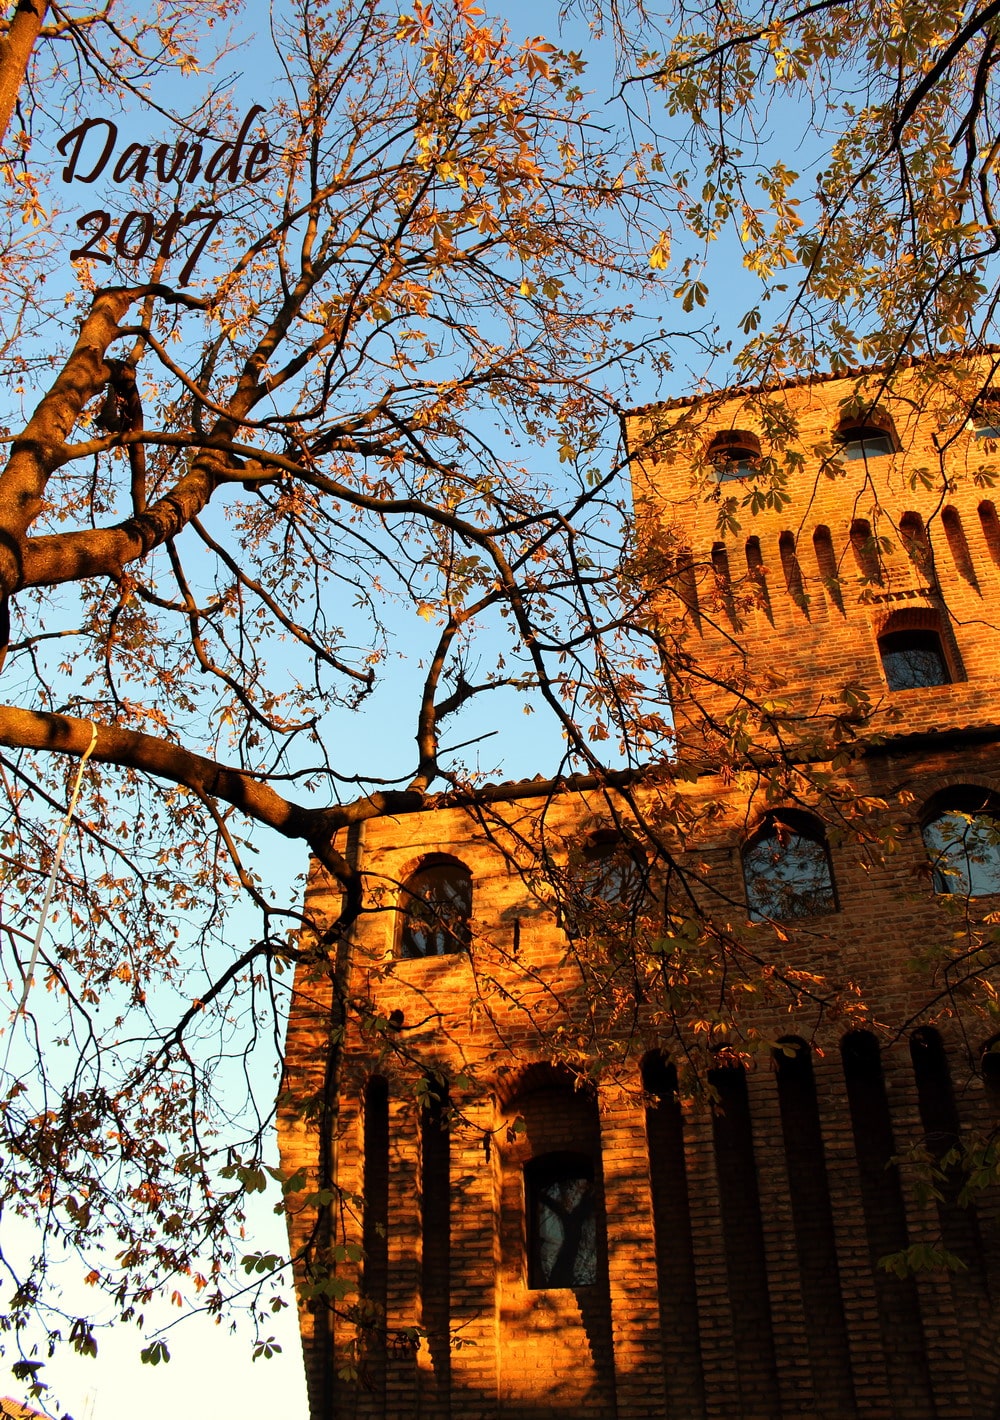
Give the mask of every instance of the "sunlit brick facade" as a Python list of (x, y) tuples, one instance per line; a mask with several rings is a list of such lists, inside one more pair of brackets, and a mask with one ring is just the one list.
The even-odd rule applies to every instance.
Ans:
[[(628, 422), (639, 542), (665, 633), (691, 658), (671, 685), (689, 826), (675, 844), (711, 911), (775, 965), (822, 978), (835, 1010), (778, 989), (749, 997), (748, 1024), (761, 1040), (788, 1044), (712, 1074), (712, 1091), (677, 1090), (656, 1004), (589, 999), (571, 938), (537, 870), (609, 823), (609, 796), (587, 786), (498, 785), (483, 808), (447, 798), (415, 817), (371, 820), (341, 846), (366, 873), (366, 909), (338, 966), (351, 1004), (340, 1079), (323, 1080), (334, 1008), (329, 980), (300, 971), (289, 1024), (281, 1142), (284, 1167), (316, 1176), (320, 1148), (343, 1191), (327, 1242), (346, 1247), (339, 1318), (307, 1298), (300, 1310), (313, 1417), (401, 1417), (770, 1420), (1000, 1415), (1000, 1350), (992, 1296), (1000, 1283), (1000, 1216), (989, 1190), (963, 1208), (947, 1178), (934, 1198), (906, 1151), (922, 1143), (933, 1158), (989, 1132), (1000, 1111), (990, 1026), (966, 998), (963, 978), (984, 963), (961, 955), (968, 931), (999, 906), (988, 841), (968, 883), (933, 875), (933, 814), (952, 810), (982, 824), (1000, 790), (1000, 526), (988, 482), (970, 476), (1000, 458), (953, 409), (951, 389), (918, 367), (889, 393), (846, 377), (641, 411)], [(875, 705), (866, 740), (829, 771), (871, 802), (871, 819), (899, 825), (892, 851), (880, 857), (851, 835), (810, 838), (808, 797), (791, 811), (792, 840), (824, 879), (816, 913), (792, 910), (777, 933), (748, 878), (751, 845), (768, 840), (765, 768), (782, 737), (822, 768), (825, 736), (850, 707), (845, 684)], [(403, 885), (433, 865), (460, 865), (472, 881), (468, 937), (422, 959), (401, 955)], [(719, 730), (747, 701), (778, 699), (802, 730), (761, 727), (754, 767), (721, 778), (712, 762)], [(719, 527), (724, 498), (745, 496), (760, 460), (785, 440), (795, 452), (786, 503)], [(965, 1265), (899, 1277), (877, 1267), (877, 1259), (922, 1245), (946, 1249)], [(605, 1032), (599, 1084), (583, 1089), (561, 1065), (567, 1040), (589, 1051)], [(326, 1090), (341, 1100), (329, 1140), (293, 1106)], [(290, 1219), (293, 1252), (308, 1251), (317, 1215), (304, 1201)], [(314, 875), (308, 905), (319, 917), (337, 906), (328, 883)], [(448, 1100), (415, 1093), (414, 1080), (437, 1070)], [(361, 1298), (375, 1322), (360, 1338), (349, 1311)], [(655, 804), (654, 775), (635, 800)], [(858, 431), (865, 457), (845, 458)]]

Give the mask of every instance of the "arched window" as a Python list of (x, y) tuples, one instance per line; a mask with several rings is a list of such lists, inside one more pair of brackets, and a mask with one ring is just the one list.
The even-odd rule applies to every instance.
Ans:
[(847, 461), (866, 460), (891, 454), (897, 451), (900, 446), (892, 419), (886, 412), (877, 407), (867, 408), (856, 406), (843, 414), (834, 436), (840, 458)]
[(952, 679), (945, 653), (939, 614), (931, 609), (895, 612), (886, 620), (878, 637), (878, 649), (888, 688), (895, 691), (949, 684)]
[(399, 904), (403, 915), (400, 936), (400, 954), (406, 958), (425, 958), (463, 951), (468, 948), (470, 937), (469, 927), (472, 905), (472, 880), (468, 869), (457, 860), (444, 855), (432, 855), (405, 882)]
[(595, 830), (570, 854), (568, 890), (563, 905), (562, 920), (564, 928), (570, 936), (579, 936), (618, 920), (629, 920), (640, 910), (646, 896), (648, 868), (645, 856), (640, 846), (613, 828)]
[(791, 808), (770, 811), (743, 848), (742, 862), (749, 914), (752, 921), (771, 919), (785, 920), (838, 910), (823, 823), (809, 814)]
[(706, 455), (713, 468), (713, 478), (719, 483), (755, 476), (759, 472), (762, 452), (760, 439), (753, 432), (741, 430), (729, 430), (716, 433), (712, 438)]
[(528, 1230), (528, 1284), (532, 1289), (590, 1286), (598, 1281), (597, 1234), (593, 1160), (585, 1154), (558, 1152), (528, 1160), (524, 1169)]
[(939, 894), (977, 897), (1000, 892), (1000, 798), (991, 792), (967, 785), (936, 797), (923, 824), (923, 839), (932, 865), (934, 890)]

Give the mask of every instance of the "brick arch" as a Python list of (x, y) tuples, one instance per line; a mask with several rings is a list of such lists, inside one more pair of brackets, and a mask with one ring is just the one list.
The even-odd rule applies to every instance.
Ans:
[(918, 827), (929, 806), (933, 807), (951, 793), (965, 789), (980, 790), (985, 794), (1000, 796), (1000, 774), (994, 775), (985, 774), (980, 770), (972, 775), (953, 770), (933, 774), (921, 775), (919, 787), (916, 792), (911, 778), (900, 779), (887, 788), (885, 795), (890, 804), (890, 814), (893, 797), (902, 792), (912, 797), (912, 803), (907, 810), (910, 821)]
[(944, 619), (940, 610), (929, 601), (901, 608), (888, 607), (880, 609), (871, 619), (876, 638), (889, 630), (932, 630), (944, 637)]
[(446, 851), (422, 851), (403, 860), (391, 873), (390, 880), (396, 889), (398, 897), (408, 879), (423, 868), (438, 865), (451, 864), (462, 869), (474, 878), (475, 874), (469, 864), (457, 855)]
[(515, 1105), (526, 1096), (544, 1090), (566, 1090), (580, 1094), (590, 1101), (594, 1100), (595, 1092), (590, 1084), (580, 1087), (580, 1077), (567, 1066), (547, 1060), (538, 1060), (524, 1063), (508, 1070), (499, 1070), (492, 1083), (492, 1090), (499, 1112), (505, 1117), (510, 1115)]
[(952, 776), (921, 799), (918, 822), (922, 825), (936, 815), (954, 804), (956, 799), (968, 797), (972, 802), (982, 795), (982, 808), (988, 812), (996, 812), (1000, 807), (1000, 780), (995, 778), (993, 783), (984, 782), (984, 779), (975, 780), (968, 777), (960, 778)]
[(759, 810), (755, 815), (746, 819), (743, 833), (738, 846), (741, 851), (761, 832), (777, 820), (785, 824), (794, 831), (817, 835), (825, 841), (826, 837), (826, 825), (820, 816), (809, 808), (801, 808), (795, 805), (782, 805), (778, 804)]

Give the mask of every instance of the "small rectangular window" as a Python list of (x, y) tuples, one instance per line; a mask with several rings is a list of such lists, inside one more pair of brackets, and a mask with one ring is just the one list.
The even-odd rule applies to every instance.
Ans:
[(546, 1155), (530, 1161), (525, 1167), (525, 1197), (527, 1214), (528, 1286), (533, 1289), (572, 1288), (593, 1285), (597, 1280), (597, 1235), (595, 1209), (593, 1162), (584, 1155), (561, 1153)]

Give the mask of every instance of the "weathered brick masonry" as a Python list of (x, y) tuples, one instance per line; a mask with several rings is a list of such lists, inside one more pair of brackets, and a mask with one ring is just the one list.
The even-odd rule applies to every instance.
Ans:
[[(448, 799), (412, 818), (370, 821), (345, 847), (365, 873), (367, 900), (344, 967), (348, 993), (370, 1019), (348, 1018), (336, 1135), (327, 1141), (289, 1105), (281, 1113), (282, 1164), (317, 1177), (317, 1150), (325, 1147), (349, 1201), (335, 1211), (336, 1242), (363, 1245), (365, 1259), (339, 1268), (387, 1325), (366, 1335), (305, 1303), (300, 1314), (314, 1420), (338, 1416), (479, 1420), (567, 1416), (697, 1420), (844, 1417), (971, 1420), (1000, 1415), (1000, 1350), (994, 1299), (1000, 1280), (1000, 1214), (989, 1192), (962, 1208), (947, 1185), (936, 1199), (919, 1187), (918, 1171), (889, 1160), (922, 1139), (931, 1153), (991, 1129), (1000, 1109), (987, 1026), (963, 1001), (960, 974), (921, 964), (927, 950), (1000, 908), (998, 896), (935, 892), (921, 830), (933, 805), (1000, 791), (999, 525), (990, 487), (950, 477), (991, 463), (990, 444), (953, 420), (947, 379), (928, 387), (920, 367), (891, 396), (868, 384), (893, 445), (824, 478), (823, 461), (860, 388), (847, 378), (640, 412), (629, 422), (640, 542), (669, 560), (659, 615), (692, 659), (672, 690), (693, 826), (682, 848), (707, 873), (716, 915), (728, 899), (734, 931), (748, 930), (742, 851), (767, 810), (758, 772), (723, 781), (711, 768), (713, 725), (741, 708), (733, 683), (781, 697), (806, 717), (801, 753), (822, 759), (823, 717), (841, 710), (844, 684), (863, 686), (874, 702), (877, 738), (836, 771), (900, 828), (896, 850), (879, 860), (849, 836), (828, 845), (835, 909), (786, 922), (783, 943), (766, 921), (754, 928), (776, 964), (815, 973), (854, 1004), (850, 1015), (796, 1014), (784, 993), (751, 998), (751, 1024), (763, 1037), (809, 1044), (712, 1077), (720, 1106), (679, 1098), (651, 1016), (586, 1001), (576, 956), (532, 864), (559, 857), (608, 821), (607, 797), (587, 787), (544, 793), (531, 784), (498, 789), (485, 811)], [(697, 488), (690, 483), (691, 442), (673, 447), (669, 431), (690, 423), (705, 450), (719, 431), (752, 433), (764, 455), (789, 410), (797, 423), (790, 503), (718, 532), (719, 499), (744, 492), (753, 471), (716, 483), (710, 457)], [(468, 949), (411, 960), (400, 955), (401, 886), (426, 863), (464, 864), (473, 882)], [(572, 1285), (543, 1285), (533, 1196), (561, 1167), (564, 1193), (575, 1166), (592, 1208)], [(287, 1081), (290, 1100), (321, 1093), (333, 1012), (328, 985), (299, 975), (288, 1029)], [(939, 638), (947, 683), (890, 690), (883, 651), (915, 632)], [(591, 1036), (605, 1018), (617, 1035), (604, 1084), (586, 1091), (551, 1062), (566, 1035)], [(875, 1267), (878, 1258), (920, 1243), (944, 1244), (966, 1267), (899, 1278)], [(385, 1024), (405, 1055), (448, 1079), (448, 1100), (414, 1096), (414, 1074), (386, 1044)], [(313, 875), (308, 906), (321, 916), (338, 905), (329, 883)], [(293, 1252), (309, 1241), (316, 1216), (304, 1205), (290, 1220)], [(399, 1339), (413, 1325), (425, 1332), (417, 1346)], [(357, 1376), (334, 1374), (354, 1358)]]

